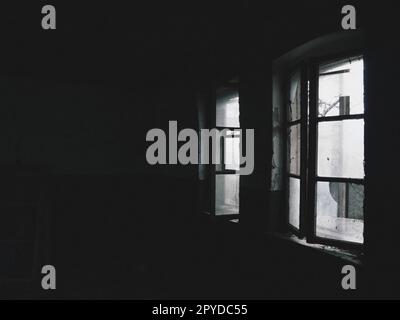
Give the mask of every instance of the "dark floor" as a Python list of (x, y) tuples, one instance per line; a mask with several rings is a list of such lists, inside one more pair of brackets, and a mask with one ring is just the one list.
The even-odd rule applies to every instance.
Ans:
[[(33, 281), (17, 281), (2, 280), (1, 297), (16, 297), (35, 298), (39, 297), (76, 298), (166, 298), (170, 299), (209, 298), (231, 299), (242, 298), (335, 298), (358, 297), (363, 294), (363, 271), (359, 270), (357, 293), (343, 291), (340, 286), (342, 260), (324, 253), (244, 228), (240, 223), (216, 221), (208, 216), (195, 214), (196, 197), (195, 184), (188, 181), (157, 177), (152, 179), (135, 176), (129, 177), (107, 176), (60, 176), (46, 178), (44, 197), (41, 204), (42, 217), (50, 206), (52, 214), (49, 226), (39, 219), (38, 229), (42, 233), (37, 237)], [(37, 265), (54, 264), (57, 271), (57, 289), (54, 293), (38, 290), (40, 283)], [(145, 198), (144, 194), (153, 194), (157, 199)]]

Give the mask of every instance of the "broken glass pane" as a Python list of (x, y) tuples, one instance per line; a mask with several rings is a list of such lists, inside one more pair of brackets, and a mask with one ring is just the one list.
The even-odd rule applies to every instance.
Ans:
[(289, 223), (293, 226), (299, 229), (300, 225), (300, 179), (290, 177), (289, 180)]
[(290, 126), (288, 130), (288, 135), (289, 135), (288, 139), (289, 163), (289, 173), (297, 175), (300, 175), (300, 146), (301, 148), (300, 141), (301, 131), (300, 124), (297, 125), (291, 126)]
[(322, 122), (318, 123), (318, 176), (325, 177), (336, 177), (359, 178), (364, 178), (364, 119), (350, 120)]
[(291, 76), (290, 81), (289, 106), (288, 104), (288, 121), (294, 121), (300, 119), (301, 115), (301, 103), (300, 105), (301, 99), (300, 101), (301, 93), (301, 82), (300, 71), (297, 71)]
[(320, 67), (319, 86), (318, 117), (357, 114), (363, 114), (364, 110), (363, 70), (364, 70), (362, 58), (356, 58), (354, 59), (348, 59), (323, 65)]
[(215, 215), (224, 215), (239, 214), (239, 197), (240, 175), (229, 174), (225, 175), (218, 174), (216, 177), (216, 184)]
[(358, 243), (363, 243), (363, 226), (364, 228), (363, 215), (364, 186), (351, 183), (325, 182), (317, 182), (316, 224), (316, 235), (319, 237)]

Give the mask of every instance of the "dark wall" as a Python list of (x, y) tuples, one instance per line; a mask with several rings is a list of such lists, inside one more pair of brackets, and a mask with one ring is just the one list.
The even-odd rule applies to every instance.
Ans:
[[(370, 14), (370, 18), (375, 17), (375, 21), (368, 26), (368, 50), (366, 67), (367, 71), (367, 85), (366, 89), (368, 122), (366, 122), (366, 209), (366, 225), (368, 266), (371, 274), (375, 276), (372, 289), (375, 294), (388, 297), (393, 296), (399, 296), (399, 277), (398, 273), (400, 261), (398, 251), (400, 241), (396, 234), (400, 224), (397, 201), (399, 172), (395, 169), (399, 159), (399, 141), (400, 133), (397, 121), (399, 114), (399, 109), (396, 101), (397, 93), (399, 65), (398, 60), (399, 45), (395, 38), (395, 30), (398, 29), (395, 11), (384, 2), (382, 8), (386, 8), (385, 15), (377, 19), (376, 15)], [(374, 9), (371, 4), (369, 13)]]
[[(5, 33), (1, 80), (1, 168), (2, 208), (1, 225), (11, 229), (2, 228), (0, 251), (2, 259), (0, 292), (3, 297), (41, 297), (47, 295), (40, 287), (40, 267), (45, 264), (53, 264), (57, 267), (59, 285), (56, 293), (48, 297), (126, 297), (145, 296), (146, 283), (136, 284), (131, 281), (143, 281), (143, 272), (153, 274), (148, 265), (150, 257), (169, 252), (162, 246), (177, 221), (184, 227), (187, 215), (194, 215), (197, 198), (197, 171), (195, 167), (173, 166), (158, 167), (148, 165), (145, 156), (148, 144), (145, 139), (148, 130), (159, 127), (167, 129), (169, 120), (177, 120), (180, 128), (197, 126), (196, 88), (208, 72), (213, 58), (207, 53), (209, 37), (206, 22), (173, 11), (168, 15), (145, 6), (132, 9), (117, 3), (111, 10), (109, 6), (96, 3), (75, 5), (57, 4), (57, 31), (47, 33), (40, 29), (41, 3), (30, 3), (20, 11), (17, 5), (4, 5), (2, 26)], [(152, 267), (157, 278), (158, 266), (165, 260), (160, 258)], [(191, 38), (198, 31), (199, 37)]]

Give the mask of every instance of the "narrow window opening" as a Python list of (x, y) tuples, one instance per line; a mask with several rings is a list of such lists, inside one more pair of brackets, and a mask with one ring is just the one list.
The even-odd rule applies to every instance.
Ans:
[(239, 113), (239, 96), (237, 84), (228, 85), (218, 88), (216, 95), (216, 126), (220, 133), (225, 132), (225, 135), (221, 135), (220, 151), (221, 157), (221, 163), (215, 166), (215, 216), (230, 216), (239, 214), (239, 202), (240, 180), (239, 169), (240, 171), (240, 131), (236, 130), (240, 128)]

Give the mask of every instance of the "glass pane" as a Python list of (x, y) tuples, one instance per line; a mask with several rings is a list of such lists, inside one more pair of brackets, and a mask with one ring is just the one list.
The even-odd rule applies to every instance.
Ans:
[(215, 215), (224, 215), (239, 214), (239, 191), (240, 175), (229, 174), (227, 175), (216, 175), (216, 196)]
[(293, 174), (300, 175), (300, 137), (301, 133), (300, 124), (297, 124), (299, 125), (290, 126), (288, 130), (288, 144), (289, 158), (289, 173)]
[(290, 79), (289, 105), (288, 108), (288, 120), (290, 121), (294, 121), (300, 119), (301, 115), (300, 103), (301, 91), (301, 82), (300, 71), (298, 71), (293, 74)]
[(225, 168), (228, 170), (240, 170), (240, 138), (238, 137), (226, 137), (224, 141), (225, 144), (224, 159)]
[(364, 228), (363, 215), (364, 186), (350, 183), (322, 182), (317, 182), (316, 229), (316, 235), (320, 237), (350, 242), (363, 243), (363, 226)]
[(319, 87), (319, 101), (318, 114), (320, 117), (356, 114), (364, 114), (364, 100), (363, 77), (363, 61), (360, 57), (354, 60), (348, 59), (341, 61), (320, 66)]
[(229, 127), (238, 128), (240, 127), (239, 118), (239, 94), (237, 89), (225, 87), (217, 89), (216, 114), (216, 127)]
[(322, 122), (318, 124), (318, 175), (324, 177), (335, 177), (364, 178), (364, 119), (358, 120), (346, 120), (340, 121)]
[(289, 180), (289, 222), (290, 224), (298, 229), (300, 228), (300, 179), (290, 177)]

